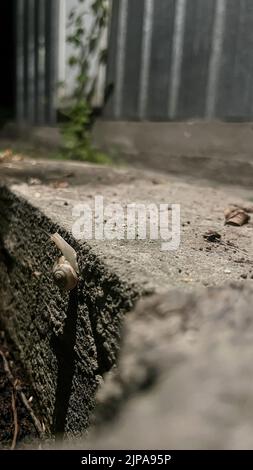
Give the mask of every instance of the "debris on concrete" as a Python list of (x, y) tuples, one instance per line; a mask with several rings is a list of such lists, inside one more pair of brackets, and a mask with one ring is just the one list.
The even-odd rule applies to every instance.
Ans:
[(209, 242), (218, 243), (221, 241), (221, 234), (216, 231), (209, 229), (203, 235), (204, 239)]
[(250, 218), (249, 214), (245, 211), (245, 209), (238, 207), (231, 207), (226, 209), (225, 209), (224, 213), (225, 217), (225, 224), (228, 225), (237, 226), (241, 226), (248, 223), (250, 219)]

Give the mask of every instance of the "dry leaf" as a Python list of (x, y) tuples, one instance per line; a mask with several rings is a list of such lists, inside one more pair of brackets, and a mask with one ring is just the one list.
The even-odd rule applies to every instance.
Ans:
[(63, 189), (68, 187), (69, 185), (70, 184), (66, 181), (56, 181), (52, 183), (52, 186), (57, 189)]
[(18, 162), (23, 160), (25, 158), (21, 155), (18, 154), (14, 155), (12, 159), (14, 162)]
[(250, 217), (248, 213), (242, 208), (233, 206), (229, 208), (225, 209), (224, 213), (225, 217), (225, 225), (241, 226), (247, 223), (250, 219)]
[(11, 149), (7, 149), (2, 152), (0, 152), (0, 161), (2, 162), (13, 157), (13, 153)]

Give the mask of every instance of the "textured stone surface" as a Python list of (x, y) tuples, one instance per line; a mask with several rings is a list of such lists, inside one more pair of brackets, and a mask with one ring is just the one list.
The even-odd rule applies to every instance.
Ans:
[[(117, 350), (120, 324), (123, 312), (133, 307), (132, 299), (136, 293), (128, 288), (91, 253), (89, 247), (80, 248), (71, 236), (38, 210), (6, 189), (1, 189), (1, 237), (2, 243), (0, 276), (1, 322), (11, 338), (18, 347), (21, 360), (27, 370), (48, 429), (59, 432), (67, 431), (78, 432), (88, 427), (90, 414), (94, 406), (94, 394), (97, 385), (105, 371), (109, 369), (114, 361)], [(60, 254), (48, 240), (46, 232), (51, 233), (57, 230), (78, 250), (82, 277), (77, 289), (69, 293), (61, 293), (52, 281), (52, 262)], [(111, 328), (111, 335), (106, 335), (106, 328)]]
[[(245, 275), (250, 279), (253, 267), (251, 256), (252, 224), (239, 228), (223, 226), (223, 210), (228, 203), (241, 202), (248, 205), (249, 201), (240, 198), (240, 193), (250, 199), (251, 193), (225, 191), (205, 186), (195, 185), (170, 177), (148, 172), (100, 167), (70, 163), (27, 160), (11, 164), (1, 163), (1, 173), (7, 182), (0, 189), (0, 224), (1, 256), (0, 281), (1, 321), (11, 338), (19, 349), (20, 358), (28, 371), (48, 430), (72, 433), (87, 429), (94, 406), (97, 384), (102, 382), (104, 374), (111, 369), (117, 358), (120, 342), (122, 321), (126, 313), (131, 311), (138, 297), (166, 290), (176, 285), (188, 291), (197, 286), (221, 284), (229, 280), (238, 280)], [(130, 202), (181, 203), (182, 241), (179, 250), (175, 253), (160, 251), (161, 241), (137, 240), (129, 241), (125, 240), (77, 242), (70, 233), (73, 222), (72, 209), (77, 202), (92, 202), (94, 195), (103, 195), (106, 202), (117, 202), (124, 206)], [(52, 265), (59, 253), (48, 240), (48, 234), (57, 230), (76, 249), (82, 276), (77, 290), (70, 294), (62, 294), (54, 285), (52, 279)], [(209, 228), (217, 229), (222, 235), (222, 244), (206, 243), (202, 234)], [(64, 189), (57, 183), (62, 180), (69, 182)], [(31, 179), (37, 178), (36, 184)]]
[(192, 120), (184, 122), (151, 122), (111, 121), (101, 120), (96, 123), (93, 132), (94, 142), (102, 149), (125, 158), (130, 163), (141, 167), (154, 169), (173, 174), (188, 175), (228, 184), (240, 184), (252, 188), (253, 163), (252, 158), (252, 123), (237, 123), (214, 121), (196, 121)]
[(88, 445), (92, 448), (159, 449), (228, 449), (253, 448), (253, 396), (252, 392), (253, 374), (252, 358), (253, 354), (253, 316), (252, 312), (253, 290), (252, 285), (235, 285), (221, 288), (210, 288), (191, 293), (172, 291), (163, 296), (155, 296), (140, 302), (125, 323), (122, 346), (117, 369), (109, 373), (103, 386), (98, 393), (97, 430)]

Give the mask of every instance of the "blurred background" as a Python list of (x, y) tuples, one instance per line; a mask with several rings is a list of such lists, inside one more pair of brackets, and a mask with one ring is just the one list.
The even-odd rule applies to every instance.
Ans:
[[(218, 118), (232, 120), (251, 120), (253, 111), (252, 96), (253, 88), (251, 79), (253, 63), (252, 53), (253, 39), (252, 35), (253, 5), (250, 0), (140, 0), (114, 0), (106, 2), (110, 11), (106, 34), (109, 38), (108, 45), (108, 56), (105, 81), (102, 72), (94, 68), (91, 73), (101, 73), (99, 84), (99, 97), (96, 104), (104, 105), (102, 100), (105, 84), (114, 86), (103, 115), (107, 119), (152, 120), (173, 120), (195, 118)], [(72, 53), (71, 46), (67, 41), (69, 12), (75, 7), (89, 9), (89, 0), (82, 2), (75, 0), (9, 0), (1, 2), (1, 39), (0, 43), (2, 62), (1, 113), (7, 117), (15, 117), (33, 124), (55, 124), (57, 107), (57, 83), (64, 82), (65, 94), (71, 95), (73, 87), (73, 72), (67, 62)], [(91, 12), (85, 16), (85, 25), (88, 29), (92, 19)]]
[(58, 127), (64, 121), (72, 125), (68, 137), (67, 148), (71, 149), (70, 158), (97, 160), (78, 148), (91, 129), (95, 145), (110, 154), (120, 153), (135, 162), (145, 160), (145, 164), (176, 172), (183, 166), (188, 171), (197, 172), (179, 159), (183, 156), (225, 158), (229, 154), (235, 160), (251, 161), (252, 135), (251, 122), (253, 113), (252, 46), (253, 2), (248, 0), (16, 0), (5, 0), (0, 5), (2, 67), (0, 99), (0, 121), (5, 135), (18, 136), (26, 139), (38, 134), (45, 145), (60, 146)]

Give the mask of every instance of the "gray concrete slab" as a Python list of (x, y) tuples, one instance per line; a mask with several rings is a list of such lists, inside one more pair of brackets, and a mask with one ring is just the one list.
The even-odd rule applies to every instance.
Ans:
[(252, 342), (253, 326), (252, 307), (253, 293), (252, 284), (248, 283), (239, 285), (230, 285), (225, 287), (202, 289), (189, 293), (173, 290), (162, 296), (155, 296), (140, 302), (134, 311), (126, 318), (118, 367), (108, 375), (97, 396), (98, 405), (96, 426), (87, 442), (82, 444), (88, 449), (179, 449), (211, 450), (252, 449), (253, 442), (252, 363)]
[[(237, 280), (253, 282), (252, 234), (253, 227), (251, 223), (239, 228), (224, 226), (223, 210), (230, 202), (249, 206), (253, 193), (242, 189), (210, 187), (206, 183), (196, 184), (171, 176), (141, 170), (93, 166), (87, 164), (30, 160), (3, 162), (0, 168), (3, 184), (0, 191), (1, 279), (1, 321), (19, 349), (19, 353), (30, 377), (48, 430), (73, 434), (88, 428), (91, 413), (95, 405), (95, 394), (97, 386), (115, 362), (119, 349), (122, 321), (125, 314), (131, 310), (139, 297), (177, 287), (187, 290), (201, 286), (218, 285)], [(75, 241), (71, 232), (73, 222), (72, 209), (77, 202), (92, 203), (95, 195), (103, 195), (105, 203), (120, 203), (124, 207), (129, 203), (180, 203), (182, 238), (180, 248), (175, 252), (161, 252), (161, 242), (152, 240), (90, 240), (86, 242)], [(57, 230), (77, 250), (81, 276), (77, 290), (63, 295), (53, 283), (51, 268), (58, 252), (48, 241), (47, 232), (51, 233)], [(222, 243), (218, 244), (205, 242), (202, 234), (208, 229), (218, 230), (222, 237)], [(67, 182), (64, 187), (60, 186), (62, 181)]]
[(134, 165), (180, 175), (189, 175), (199, 178), (203, 178), (228, 184), (239, 184), (250, 187), (252, 186), (253, 172), (252, 148), (253, 144), (252, 123), (247, 123), (211, 121), (196, 121), (192, 120), (181, 122), (149, 122), (101, 121), (96, 122), (93, 132), (94, 142), (101, 148), (115, 155), (119, 156)]

